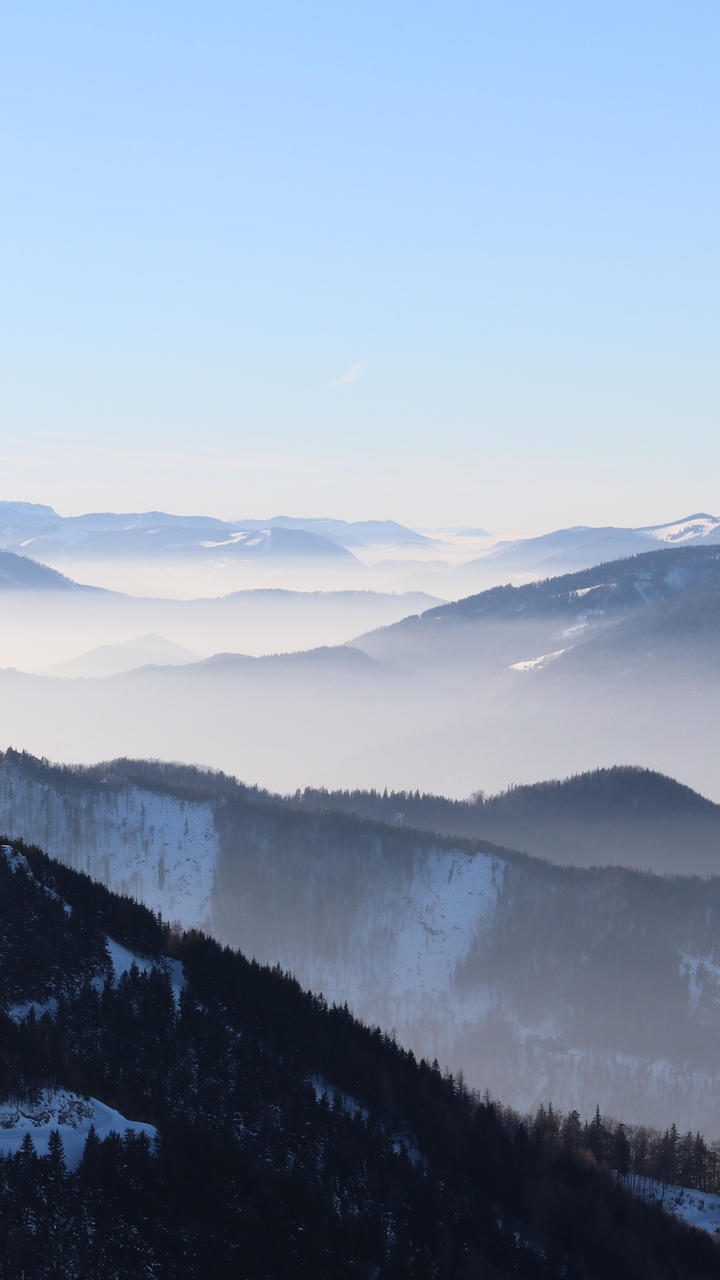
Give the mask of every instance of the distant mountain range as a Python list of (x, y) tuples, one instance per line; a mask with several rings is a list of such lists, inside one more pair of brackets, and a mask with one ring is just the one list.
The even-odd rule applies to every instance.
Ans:
[(0, 551), (0, 596), (12, 594), (14, 607), (6, 609), (0, 634), (0, 666), (67, 676), (108, 676), (151, 663), (174, 663), (181, 652), (186, 660), (200, 661), (203, 655), (238, 650), (247, 655), (277, 653), (345, 643), (362, 630), (392, 622), (438, 603), (438, 598), (423, 592), (383, 593), (364, 590), (296, 591), (279, 588), (257, 588), (192, 599), (170, 599), (82, 586), (62, 574), (27, 557)]
[(350, 549), (374, 546), (433, 545), (432, 540), (393, 521), (369, 521), (351, 522), (322, 518), (303, 519), (279, 516), (264, 520), (224, 521), (213, 517), (177, 516), (162, 512), (128, 513), (98, 513), (62, 518), (50, 507), (18, 502), (0, 502), (0, 547), (39, 559), (98, 557), (157, 558), (162, 556), (225, 557), (254, 560), (259, 557), (321, 559), (342, 559), (350, 565), (354, 558)]
[(495, 544), (479, 557), (467, 562), (467, 568), (501, 568), (509, 573), (524, 572), (544, 572), (556, 574), (647, 551), (659, 543), (670, 546), (713, 545), (720, 543), (720, 517), (697, 513), (682, 520), (658, 525), (635, 528), (578, 526), (562, 529), (535, 537)]
[(357, 548), (379, 546), (422, 546), (431, 547), (436, 544), (434, 540), (392, 520), (350, 522), (342, 520), (318, 517), (302, 518), (280, 516), (262, 521), (255, 520), (242, 522), (245, 527), (257, 529), (269, 527), (312, 532), (327, 538), (347, 548)]
[[(16, 552), (42, 559), (82, 558), (87, 557), (125, 558), (198, 557), (208, 559), (219, 556), (252, 561), (265, 557), (276, 559), (325, 559), (355, 561), (352, 553), (329, 539), (304, 530), (289, 530), (279, 527), (252, 529), (218, 523), (196, 524), (175, 522), (158, 514), (157, 520), (151, 515), (138, 517), (126, 516), (109, 519), (106, 528), (98, 517), (91, 518), (93, 523), (85, 526), (79, 516), (70, 529), (64, 524), (58, 529), (26, 538), (14, 544)], [(128, 522), (119, 526), (115, 520)]]
[[(498, 542), (460, 566), (430, 554), (446, 546), (441, 538), (430, 537), (392, 520), (347, 521), (326, 517), (275, 517), (229, 521), (204, 516), (180, 516), (158, 511), (139, 513), (91, 513), (63, 518), (47, 505), (0, 501), (0, 547), (42, 561), (95, 559), (149, 561), (169, 560), (248, 565), (302, 561), (353, 571), (363, 551), (390, 550), (376, 568), (378, 574), (411, 575), (413, 583), (421, 573), (450, 578), (457, 572), (494, 578), (565, 573), (658, 547), (716, 545), (720, 542), (720, 518), (700, 512), (678, 521), (638, 528), (575, 526), (520, 540)], [(454, 526), (455, 537), (488, 537), (480, 527)], [(403, 554), (416, 556), (403, 564)]]

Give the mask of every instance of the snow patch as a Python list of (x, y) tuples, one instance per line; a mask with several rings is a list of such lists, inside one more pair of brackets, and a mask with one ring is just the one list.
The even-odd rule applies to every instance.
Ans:
[(157, 958), (145, 957), (131, 951), (108, 936), (106, 941), (112, 964), (114, 975), (116, 980), (130, 971), (134, 964), (140, 973), (147, 973), (155, 969), (161, 969), (169, 975), (176, 1001), (187, 983), (183, 967), (180, 961), (164, 957)]
[(645, 604), (650, 605), (654, 604), (654, 598), (652, 592), (649, 588), (650, 578), (646, 576), (636, 579), (633, 585)]
[(414, 990), (439, 995), (445, 994), (451, 986), (458, 965), (470, 952), (484, 918), (493, 913), (497, 899), (494, 859), (486, 854), (469, 854), (459, 851), (434, 851), (415, 868), (407, 899), (409, 910), (397, 922), (394, 951), (388, 959), (386, 980), (402, 991)]
[(113, 1131), (120, 1134), (129, 1129), (135, 1133), (146, 1133), (152, 1144), (158, 1134), (154, 1126), (140, 1122), (128, 1120), (118, 1112), (94, 1098), (83, 1099), (78, 1095), (62, 1089), (56, 1090), (44, 1089), (35, 1101), (10, 1099), (0, 1102), (0, 1155), (13, 1155), (19, 1151), (26, 1134), (30, 1134), (38, 1156), (47, 1153), (50, 1134), (57, 1128), (62, 1138), (67, 1169), (75, 1169), (80, 1162), (89, 1130), (93, 1125), (101, 1141)]
[(530, 660), (525, 660), (511, 664), (509, 669), (513, 670), (522, 671), (539, 669), (568, 652), (568, 648), (566, 647), (538, 657)]
[[(354, 1117), (360, 1116), (366, 1124), (369, 1120), (370, 1114), (368, 1109), (362, 1106), (355, 1097), (338, 1089), (319, 1076), (313, 1075), (308, 1082), (312, 1085), (317, 1101), (327, 1101), (332, 1108), (342, 1110)], [(426, 1164), (417, 1145), (417, 1140), (405, 1134), (395, 1133), (392, 1139), (392, 1144), (395, 1154), (405, 1154), (414, 1165)]]
[(645, 531), (652, 537), (660, 542), (681, 543), (705, 538), (720, 528), (720, 519), (709, 515), (698, 515), (685, 520), (667, 525), (657, 526)]
[(25, 856), (18, 851), (12, 846), (4, 843), (0, 848), (0, 850), (13, 871), (21, 869), (31, 876), (30, 868)]
[(709, 992), (711, 998), (715, 1003), (720, 995), (720, 964), (711, 956), (698, 956), (683, 952), (680, 957), (680, 972), (688, 977), (689, 997), (692, 1011), (697, 1012), (703, 995)]
[(653, 1179), (630, 1175), (622, 1181), (637, 1196), (648, 1201), (658, 1203), (666, 1210), (689, 1225), (706, 1231), (714, 1235), (720, 1234), (720, 1195), (708, 1193), (672, 1184), (665, 1184)]
[(369, 1118), (369, 1111), (359, 1103), (357, 1099), (332, 1085), (319, 1076), (311, 1076), (309, 1082), (313, 1088), (317, 1101), (327, 1101), (332, 1108), (344, 1111), (353, 1117), (359, 1114), (366, 1123)]
[[(470, 990), (458, 980), (464, 963), (495, 918), (498, 896), (506, 876), (507, 864), (493, 855), (449, 848), (415, 849), (394, 866), (392, 876), (384, 877), (381, 849), (368, 855), (368, 895), (357, 912), (351, 913), (334, 945), (333, 963), (311, 954), (302, 942), (288, 947), (282, 961), (307, 988), (324, 995), (328, 1003), (347, 1004), (357, 1017), (392, 1034), (396, 1032), (418, 1055), (447, 1062), (457, 1037), (476, 1024), (492, 1003), (491, 991), (478, 987)], [(377, 877), (372, 872), (378, 858)]]
[(588, 619), (586, 615), (583, 615), (581, 620), (576, 624), (564, 630), (560, 633), (560, 637), (564, 639), (569, 639), (577, 636), (588, 628)]
[(37, 1001), (33, 1000), (21, 1003), (10, 1005), (7, 1010), (9, 1017), (18, 1024), (24, 1020), (32, 1011), (38, 1020), (46, 1014), (54, 1015), (59, 1004), (55, 997), (51, 997), (46, 1001)]

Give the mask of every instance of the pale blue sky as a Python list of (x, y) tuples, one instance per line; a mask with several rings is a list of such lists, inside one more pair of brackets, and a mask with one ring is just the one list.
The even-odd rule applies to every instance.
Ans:
[(720, 506), (720, 433), (718, 419), (720, 5), (714, 0), (573, 0), (427, 4), (145, 3), (38, 3), (28, 0), (5, 14), (0, 66), (2, 165), (2, 496), (50, 501), (61, 510), (154, 506), (252, 516), (279, 512), (394, 517), (417, 523), (470, 522), (500, 528), (543, 528), (582, 521), (647, 522)]

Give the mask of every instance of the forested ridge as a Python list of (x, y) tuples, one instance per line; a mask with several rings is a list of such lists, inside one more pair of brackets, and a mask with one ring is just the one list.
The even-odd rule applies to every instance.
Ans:
[[(469, 1082), (530, 1113), (549, 1097), (589, 1115), (598, 1101), (607, 1112), (659, 1127), (674, 1118), (679, 1127), (719, 1137), (720, 877), (653, 875), (624, 867), (566, 868), (476, 837), (419, 831), (410, 802), (437, 804), (465, 813), (465, 805), (413, 794), (333, 793), (279, 797), (213, 772), (171, 763), (118, 760), (88, 767), (61, 767), (8, 750), (0, 766), (1, 822), (123, 893), (132, 893), (186, 928), (198, 927), (263, 963), (279, 963), (310, 987), (397, 1036), (417, 1053), (463, 1073)], [(707, 814), (715, 822), (716, 807), (680, 785), (649, 771), (617, 768), (514, 791), (467, 808), (475, 812), (525, 813), (538, 829), (544, 813), (572, 813), (587, 830), (602, 829), (605, 810), (637, 816), (637, 832), (655, 815), (661, 827), (675, 813), (681, 826)], [(341, 801), (355, 807), (361, 797), (371, 813), (342, 812)], [(681, 863), (687, 847), (678, 839), (675, 849)]]
[(419, 615), (413, 615), (368, 634), (379, 643), (371, 648), (383, 652), (383, 644), (414, 632), (433, 637), (445, 631), (437, 623), (464, 623), (472, 626), (499, 618), (562, 616), (578, 609), (579, 600), (599, 611), (622, 614), (641, 613), (656, 607), (659, 615), (674, 612), (678, 601), (687, 595), (694, 605), (699, 595), (717, 606), (720, 577), (720, 554), (717, 546), (667, 546), (597, 563), (589, 567), (562, 574), (551, 574), (517, 586), (507, 583), (430, 608)]
[(326, 823), (332, 815), (353, 815), (357, 820), (474, 842), (474, 846), (510, 854), (517, 849), (550, 861), (577, 866), (616, 864), (673, 874), (717, 874), (720, 867), (720, 806), (673, 779), (648, 768), (621, 765), (595, 769), (564, 778), (512, 786), (492, 796), (480, 790), (464, 800), (418, 791), (306, 788), (285, 797), (245, 783), (223, 772), (178, 763), (124, 758), (93, 765), (59, 765), (10, 748), (0, 754), (0, 767), (19, 769), (30, 782), (59, 788), (69, 796), (77, 792), (105, 794), (133, 785), (183, 800), (238, 804), (243, 812), (253, 806), (266, 813), (288, 810), (322, 814)]
[(510, 787), (495, 796), (478, 793), (463, 801), (415, 791), (303, 789), (291, 801), (303, 809), (347, 812), (377, 821), (468, 839), (482, 839), (506, 847), (515, 848), (563, 865), (621, 865), (664, 873), (717, 875), (720, 870), (720, 807), (686, 786), (655, 771), (634, 766), (618, 766), (589, 771), (566, 778)]
[[(548, 1142), (537, 1123), (524, 1122), (425, 1061), (419, 1062), (380, 1031), (364, 1028), (344, 1008), (331, 1008), (277, 969), (262, 967), (197, 932), (179, 934), (137, 903), (119, 897), (17, 841), (0, 861), (0, 969), (15, 976), (3, 992), (3, 1094), (12, 1098), (53, 1086), (89, 1094), (159, 1129), (157, 1148), (132, 1133), (99, 1141), (91, 1130), (80, 1167), (66, 1171), (58, 1138), (47, 1155), (37, 1156), (29, 1140), (0, 1166), (0, 1275), (73, 1277), (346, 1275), (395, 1277), (556, 1276), (702, 1277), (718, 1274), (718, 1253), (709, 1238), (683, 1227), (657, 1208), (631, 1198), (589, 1147)], [(156, 963), (115, 976), (104, 942), (108, 935)], [(186, 984), (175, 994), (162, 957), (181, 961)], [(27, 1012), (17, 1002), (39, 1000)]]

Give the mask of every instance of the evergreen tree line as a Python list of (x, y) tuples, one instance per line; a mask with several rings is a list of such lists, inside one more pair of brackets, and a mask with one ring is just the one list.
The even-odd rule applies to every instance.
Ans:
[(512, 786), (497, 795), (486, 796), (480, 791), (468, 799), (457, 799), (416, 791), (330, 790), (310, 788), (296, 792), (291, 801), (298, 809), (351, 813), (368, 820), (521, 850), (561, 865), (588, 866), (612, 863), (667, 874), (717, 874), (720, 867), (720, 807), (673, 780), (648, 769), (621, 766), (591, 771), (564, 779)]
[[(700, 1132), (680, 1134), (674, 1123), (664, 1130), (616, 1121), (602, 1116), (598, 1107), (592, 1119), (584, 1121), (576, 1109), (564, 1115), (549, 1103), (539, 1107), (531, 1122), (535, 1139), (558, 1151), (583, 1153), (606, 1165), (633, 1188), (646, 1189), (650, 1183), (659, 1183), (661, 1187), (676, 1185), (720, 1196), (720, 1141), (708, 1143)], [(508, 1124), (515, 1123), (512, 1111), (507, 1111)]]

